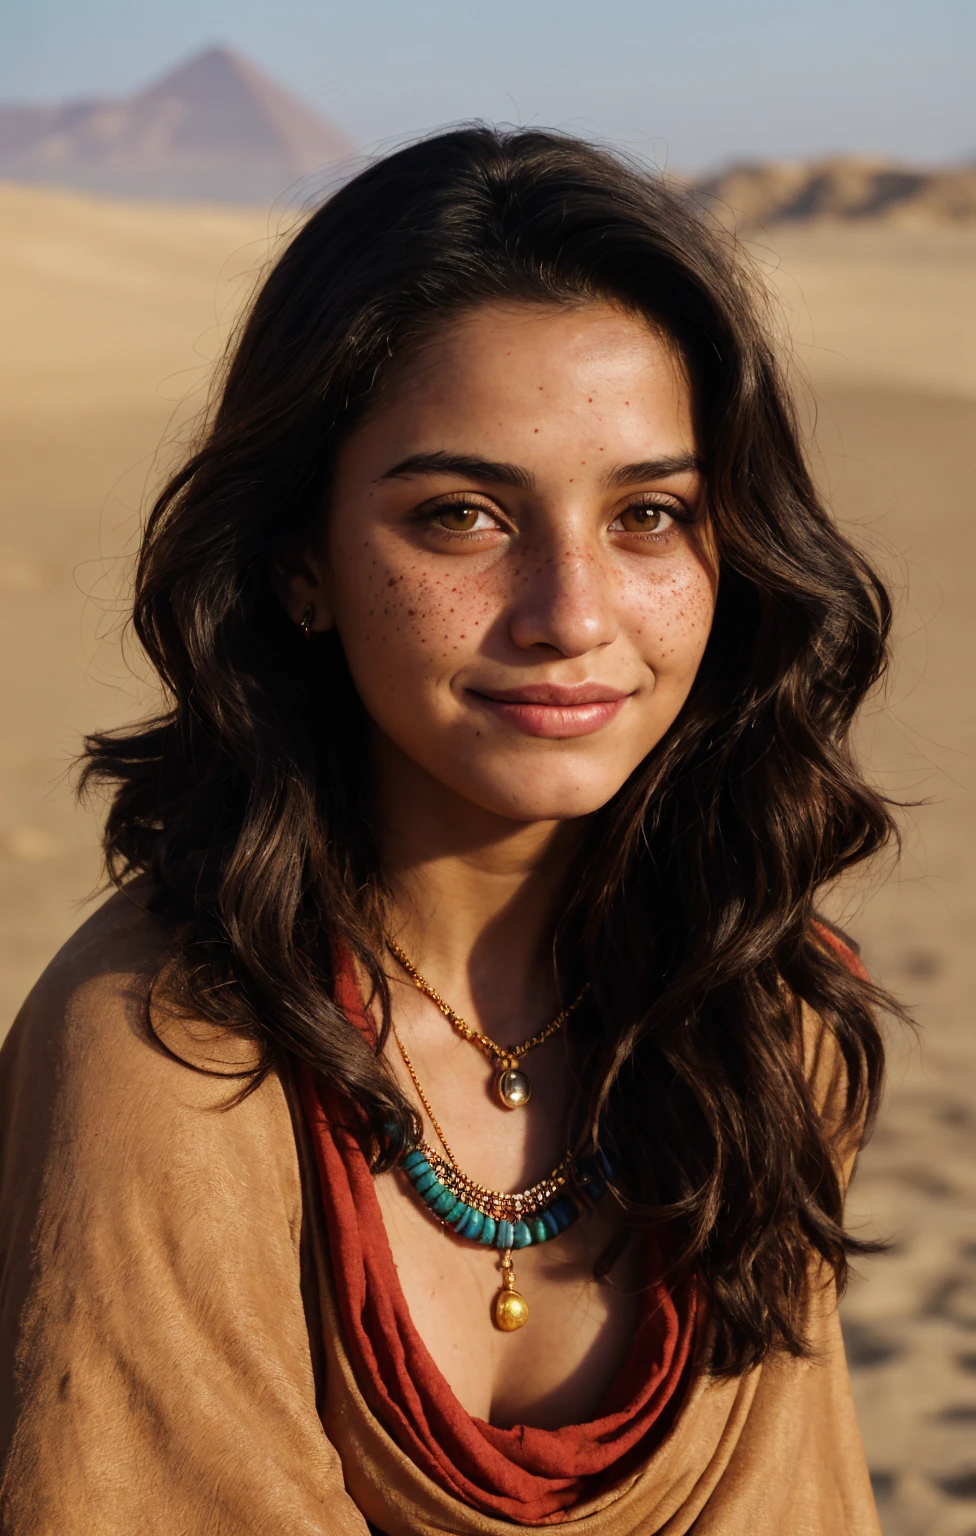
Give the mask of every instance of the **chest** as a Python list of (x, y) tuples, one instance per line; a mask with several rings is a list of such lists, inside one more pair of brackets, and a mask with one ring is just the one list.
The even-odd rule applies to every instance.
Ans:
[(640, 1316), (640, 1277), (629, 1253), (615, 1266), (613, 1285), (595, 1281), (593, 1265), (616, 1234), (615, 1210), (608, 1201), (555, 1241), (515, 1252), (516, 1284), (529, 1306), (529, 1321), (515, 1332), (501, 1333), (492, 1322), (492, 1302), (501, 1285), (500, 1253), (462, 1239), (434, 1222), (399, 1175), (390, 1173), (377, 1179), (376, 1190), (401, 1288), (413, 1323), (435, 1363), (467, 1413), (504, 1427), (521, 1422), (547, 1429), (592, 1418), (624, 1362)]
[[(631, 1253), (614, 1265), (611, 1284), (596, 1281), (593, 1268), (620, 1230), (620, 1210), (609, 1197), (554, 1240), (514, 1251), (515, 1287), (529, 1305), (528, 1321), (514, 1332), (501, 1332), (493, 1321), (493, 1303), (502, 1285), (501, 1252), (458, 1236), (436, 1220), (400, 1172), (378, 1176), (374, 1185), (399, 1281), (411, 1320), (438, 1369), (468, 1413), (503, 1428), (520, 1423), (548, 1429), (593, 1418), (624, 1362), (641, 1316), (643, 1277)], [(503, 1108), (493, 1087), (495, 1074), (483, 1054), (446, 1027), (436, 1012), (419, 1009), (415, 990), (402, 998), (398, 1028), (408, 1032), (410, 1068), (394, 1045), (388, 1052), (389, 1066), (411, 1099), (421, 1099), (423, 1134), (431, 1144), (449, 1146), (460, 1170), (484, 1185), (504, 1192), (527, 1188), (557, 1166), (567, 1152), (567, 1109), (576, 1087), (573, 1056), (563, 1033), (533, 1049), (526, 1063), (531, 1082), (531, 1103), (514, 1111)]]

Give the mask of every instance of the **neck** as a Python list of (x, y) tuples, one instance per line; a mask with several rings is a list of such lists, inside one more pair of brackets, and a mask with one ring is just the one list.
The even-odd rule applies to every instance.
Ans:
[(553, 966), (551, 940), (569, 866), (582, 833), (580, 823), (548, 822), (519, 823), (480, 808), (435, 780), (384, 742), (376, 752), (376, 833), (382, 865), (392, 896), (389, 931), (411, 959), (460, 1013), (470, 1006), (482, 1017), (513, 1012), (537, 1015), (556, 1005), (558, 993)]

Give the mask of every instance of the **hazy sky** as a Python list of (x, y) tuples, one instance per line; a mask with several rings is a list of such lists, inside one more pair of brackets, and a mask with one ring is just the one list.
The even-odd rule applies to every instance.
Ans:
[(690, 168), (750, 155), (809, 155), (832, 151), (885, 153), (917, 160), (976, 158), (976, 3), (972, 0), (674, 0), (270, 0), (165, 0), (152, 6), (118, 0), (9, 0), (0, 27), (0, 101), (38, 101), (129, 93), (188, 54), (215, 41), (237, 47), (340, 126), (360, 149), (466, 117), (572, 126), (625, 144), (675, 166)]

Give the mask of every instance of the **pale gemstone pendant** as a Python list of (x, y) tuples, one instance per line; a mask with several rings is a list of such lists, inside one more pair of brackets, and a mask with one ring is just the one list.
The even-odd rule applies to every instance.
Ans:
[(508, 1109), (524, 1107), (530, 1100), (532, 1092), (531, 1080), (526, 1072), (518, 1067), (508, 1066), (497, 1074), (495, 1081), (496, 1093), (501, 1103)]

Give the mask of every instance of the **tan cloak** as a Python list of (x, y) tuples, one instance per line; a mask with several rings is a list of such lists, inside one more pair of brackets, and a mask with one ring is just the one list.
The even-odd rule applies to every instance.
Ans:
[[(157, 959), (152, 925), (124, 898), (115, 897), (86, 923), (37, 984), (0, 1054), (0, 1529), (9, 1536), (366, 1536), (369, 1522), (388, 1536), (510, 1532), (521, 1527), (475, 1513), (430, 1482), (402, 1453), (367, 1408), (352, 1376), (337, 1325), (311, 1158), (285, 1082), (273, 1076), (248, 1098), (228, 1109), (228, 1084), (176, 1063), (151, 1039), (144, 1026), (144, 991)], [(832, 1288), (816, 1295), (809, 1328), (821, 1358), (811, 1365), (778, 1360), (734, 1382), (697, 1381), (664, 1442), (643, 1468), (562, 1523), (577, 1536), (700, 1533), (722, 1536), (879, 1536), (854, 1414)]]

